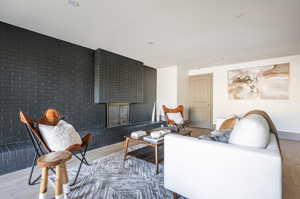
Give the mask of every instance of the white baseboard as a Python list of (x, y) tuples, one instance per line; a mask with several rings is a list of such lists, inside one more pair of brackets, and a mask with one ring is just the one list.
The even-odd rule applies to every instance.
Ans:
[(278, 131), (278, 135), (280, 139), (285, 139), (289, 140), (300, 141), (300, 133), (296, 133), (283, 131)]

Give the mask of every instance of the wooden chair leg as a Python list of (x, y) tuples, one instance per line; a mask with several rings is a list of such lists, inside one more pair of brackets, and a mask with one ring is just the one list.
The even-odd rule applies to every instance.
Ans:
[(48, 178), (48, 169), (47, 167), (43, 167), (42, 170), (42, 176), (40, 188), (39, 199), (46, 199), (47, 192)]
[(178, 194), (174, 192), (173, 193), (173, 199), (178, 199)]
[(126, 137), (125, 143), (125, 147), (124, 160), (125, 162), (127, 159), (128, 147), (129, 143), (129, 139), (127, 138)]
[(159, 158), (158, 155), (159, 157), (158, 149), (158, 145), (155, 145), (155, 158), (156, 172), (156, 176), (159, 172), (159, 163), (158, 160), (159, 162)]
[(56, 166), (56, 177), (55, 192), (55, 199), (64, 199), (64, 197), (62, 183), (62, 181), (63, 169), (61, 165), (62, 164)]
[(62, 165), (62, 174), (63, 172), (62, 176), (63, 192), (66, 194), (70, 192), (70, 187), (69, 183), (68, 178), (66, 167), (66, 165), (64, 162)]

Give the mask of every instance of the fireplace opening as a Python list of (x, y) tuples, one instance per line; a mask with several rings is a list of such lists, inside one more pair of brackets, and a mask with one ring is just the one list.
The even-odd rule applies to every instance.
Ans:
[(130, 123), (129, 108), (129, 103), (110, 103), (108, 104), (107, 105), (107, 128), (110, 128), (120, 126), (127, 125)]

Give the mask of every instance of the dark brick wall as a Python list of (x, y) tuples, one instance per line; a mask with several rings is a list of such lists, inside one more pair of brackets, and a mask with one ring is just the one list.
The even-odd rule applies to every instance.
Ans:
[(143, 73), (144, 71), (143, 86), (144, 84), (143, 93), (144, 99), (143, 103), (131, 104), (130, 109), (131, 107), (131, 118), (133, 122), (150, 121), (151, 121), (152, 115), (153, 106), (154, 102), (156, 102), (156, 86), (157, 73), (156, 69), (149, 67), (145, 66)]
[[(18, 119), (18, 111), (22, 109), (31, 119), (38, 119), (47, 108), (55, 108), (61, 111), (66, 120), (74, 125), (77, 130), (83, 135), (87, 132), (91, 132), (94, 136), (89, 149), (91, 149), (122, 141), (124, 136), (135, 130), (149, 130), (154, 128), (160, 126), (160, 123), (153, 124), (148, 122), (141, 124), (109, 129), (104, 129), (105, 123), (105, 104), (94, 104), (94, 50), (79, 46), (20, 28), (0, 22), (0, 175), (27, 167), (32, 163), (34, 151), (29, 141), (24, 128)], [(150, 121), (152, 112), (153, 102), (156, 101), (156, 70), (149, 67), (143, 67), (144, 81), (144, 90), (143, 88), (144, 102), (141, 104), (131, 104), (131, 117), (134, 122)]]
[(107, 51), (102, 49), (97, 49), (95, 53), (95, 102), (98, 103), (143, 103), (143, 85), (144, 67), (142, 62), (120, 55), (113, 53)]
[(22, 110), (32, 118), (38, 118), (44, 110), (50, 107), (55, 108), (61, 111), (70, 123), (72, 123), (79, 130), (104, 126), (105, 122), (105, 106), (102, 104), (94, 104), (94, 51), (89, 49), (65, 42), (0, 22), (0, 145), (19, 141), (23, 141), (27, 138), (24, 130), (18, 119), (18, 110)]
[[(0, 22), (0, 145), (18, 142), (28, 139), (23, 128), (18, 119), (18, 111), (22, 110), (31, 118), (36, 119), (40, 117), (43, 111), (49, 108), (55, 108), (61, 111), (68, 122), (72, 123), (78, 131), (105, 127), (105, 104), (94, 104), (94, 50), (86, 48), (33, 32), (4, 23)], [(156, 101), (156, 70), (149, 67), (144, 67), (144, 104), (131, 104), (131, 112), (132, 120), (136, 122), (151, 120), (151, 115), (154, 101)]]

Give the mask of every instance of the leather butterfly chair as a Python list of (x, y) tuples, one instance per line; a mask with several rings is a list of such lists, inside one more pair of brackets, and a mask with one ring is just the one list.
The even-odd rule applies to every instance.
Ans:
[(169, 108), (164, 105), (163, 104), (162, 108), (164, 112), (165, 118), (166, 120), (168, 125), (175, 125), (178, 129), (182, 127), (184, 128), (188, 126), (189, 126), (190, 122), (188, 120), (184, 121), (185, 122), (181, 125), (175, 123), (175, 121), (169, 119), (167, 115), (167, 113), (178, 113), (178, 111), (181, 115), (183, 119), (183, 115), (184, 107), (183, 105), (179, 105), (179, 106), (173, 109)]
[[(37, 177), (36, 179), (32, 181), (32, 176), (34, 169), (36, 165), (36, 159), (41, 156), (47, 153), (52, 152), (51, 150), (44, 140), (39, 131), (37, 123), (38, 124), (53, 125), (54, 127), (58, 123), (61, 118), (60, 114), (57, 110), (53, 109), (48, 109), (38, 121), (28, 119), (26, 115), (20, 110), (19, 115), (20, 121), (24, 124), (31, 141), (34, 147), (35, 151), (35, 156), (33, 161), (31, 170), (28, 182), (29, 185), (33, 185), (37, 183), (37, 182), (41, 176)], [(75, 144), (70, 146), (65, 150), (72, 152), (75, 157), (80, 160), (80, 164), (78, 168), (76, 176), (71, 186), (75, 184), (77, 180), (82, 164), (89, 165), (85, 157), (88, 145), (92, 138), (92, 134), (89, 133), (82, 138), (82, 144)], [(53, 173), (55, 171), (52, 169)], [(80, 156), (78, 155), (80, 152)]]

